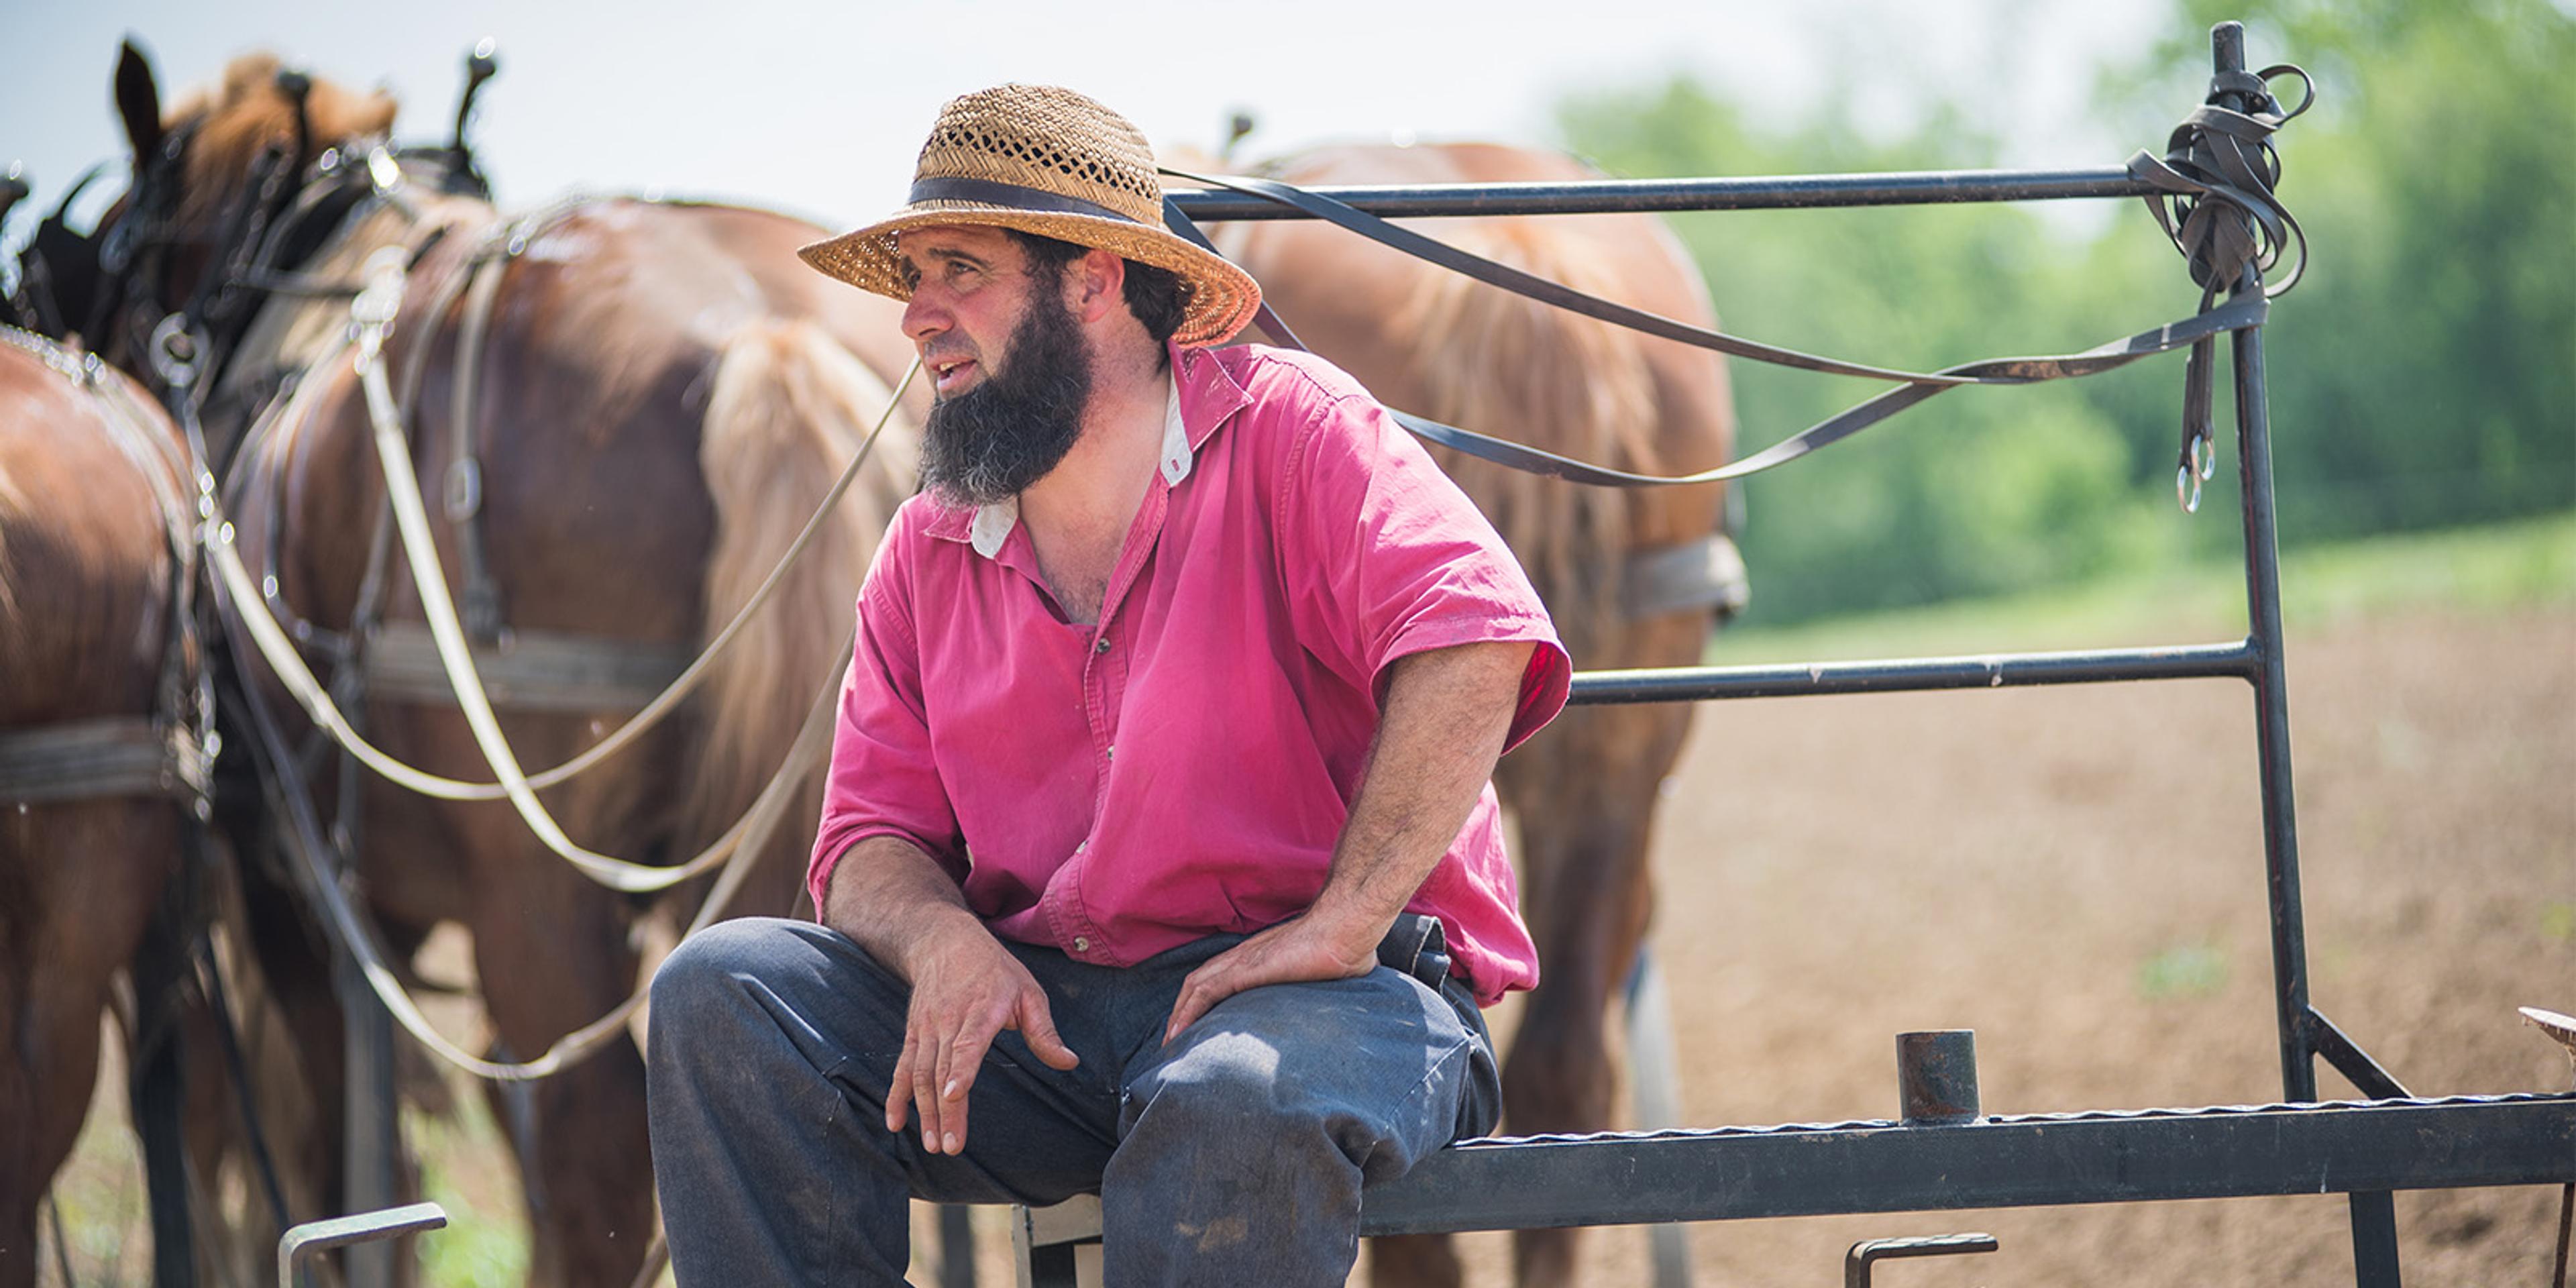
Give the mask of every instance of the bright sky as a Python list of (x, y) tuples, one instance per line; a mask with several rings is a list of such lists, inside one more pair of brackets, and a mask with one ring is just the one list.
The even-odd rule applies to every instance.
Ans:
[[(776, 0), (651, 0), (573, 5), (553, 0), (440, 0), (401, 4), (314, 0), (157, 0), (112, 4), (8, 0), (8, 74), (0, 77), (0, 173), (19, 160), (38, 195), (12, 221), (10, 241), (86, 167), (122, 153), (109, 90), (118, 39), (131, 30), (154, 58), (166, 97), (214, 78), (230, 55), (265, 44), (326, 78), (391, 87), (406, 106), (397, 130), (406, 140), (444, 140), (470, 45), (494, 36), (503, 70), (482, 95), (475, 139), (505, 207), (528, 207), (572, 188), (716, 196), (782, 208), (836, 226), (860, 223), (897, 204), (937, 105), (958, 93), (1007, 80), (1065, 83), (1119, 108), (1156, 140), (1214, 147), (1232, 110), (1256, 114), (1255, 156), (1333, 137), (1549, 139), (1551, 104), (1568, 91), (1654, 82), (1683, 69), (1785, 118), (1810, 110), (1828, 93), (1849, 96), (1865, 125), (1901, 131), (1940, 93), (1963, 98), (1980, 121), (2020, 120), (2008, 165), (2113, 165), (2155, 138), (2125, 138), (2086, 114), (2085, 97), (2098, 62), (2141, 49), (2180, 22), (2169, 0), (1810, 0), (1806, 3), (1541, 4), (1528, 0), (1425, 4), (1321, 0), (1229, 8), (1096, 0), (1076, 6), (1013, 0), (929, 0), (909, 6)], [(2197, 93), (2180, 91), (2176, 118)]]

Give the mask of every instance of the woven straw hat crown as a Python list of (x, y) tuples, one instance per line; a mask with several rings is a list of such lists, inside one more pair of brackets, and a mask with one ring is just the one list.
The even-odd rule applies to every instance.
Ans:
[(1162, 227), (1162, 190), (1150, 144), (1127, 119), (1084, 95), (1060, 87), (1007, 85), (960, 97), (944, 106), (919, 157), (909, 203), (886, 219), (799, 251), (805, 261), (822, 272), (876, 293), (910, 299), (896, 238), (910, 228), (965, 224), (1006, 227), (1101, 249), (1176, 273), (1182, 280), (1186, 303), (1174, 341), (1185, 346), (1221, 343), (1247, 323), (1260, 302), (1259, 287), (1240, 268)]

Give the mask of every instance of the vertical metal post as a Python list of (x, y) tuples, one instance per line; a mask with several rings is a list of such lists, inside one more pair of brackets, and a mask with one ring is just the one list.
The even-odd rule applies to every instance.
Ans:
[[(341, 1201), (350, 1212), (372, 1212), (397, 1205), (395, 1176), (400, 1144), (391, 1017), (345, 951), (336, 961), (335, 980), (344, 1022), (344, 1102), (346, 1191)], [(347, 1288), (390, 1288), (395, 1283), (394, 1254), (405, 1244), (398, 1240), (353, 1245), (344, 1253)]]
[[(393, 1018), (368, 983), (352, 954), (344, 946), (334, 952), (334, 982), (344, 1024), (344, 1202), (349, 1212), (373, 1212), (392, 1208), (403, 1200), (397, 1191), (402, 1150)], [(334, 876), (356, 901), (365, 898), (354, 877), (362, 836), (365, 775), (355, 756), (342, 753), (335, 762), (338, 775), (335, 816), (330, 835), (336, 860)], [(396, 1253), (410, 1245), (400, 1239), (352, 1244), (342, 1256), (345, 1288), (392, 1288), (397, 1282)], [(365, 705), (354, 666), (334, 679), (341, 710), (363, 714)]]
[[(2235, 333), (2232, 338), (2239, 447), (2243, 473), (2242, 500), (2248, 595), (2249, 641), (2259, 658), (2254, 683), (2278, 1030), (2285, 1100), (2314, 1101), (2316, 1092), (2293, 791), (2284, 643), (2280, 612), (2275, 501), (2269, 447), (2262, 339), (2260, 327)], [(2349, 1196), (2356, 1284), (2366, 1288), (2399, 1288), (2401, 1280), (2392, 1195), (2380, 1191)], [(2219, 74), (2245, 70), (2242, 24), (2230, 21), (2213, 27), (2213, 65)], [(2249, 269), (2237, 290), (2261, 290), (2260, 279)]]
[(2392, 1194), (2385, 1191), (2349, 1194), (2356, 1284), (2359, 1288), (2400, 1288), (2399, 1255)]
[[(2277, 543), (2260, 327), (2234, 333), (2235, 408), (2243, 479), (2241, 489), (2250, 644), (2258, 657), (2254, 685), (2278, 1029), (2285, 1100), (2297, 1102), (2315, 1100), (2314, 1058), (2305, 1027), (2308, 1003), (2303, 920), (2298, 869), (2283, 640), (2280, 613)], [(2227, 21), (2213, 29), (2214, 66), (2221, 73), (2244, 70), (2242, 25)], [(2250, 268), (2237, 290), (2260, 289), (2260, 281)]]
[(976, 1288), (976, 1271), (970, 1209), (963, 1204), (942, 1204), (937, 1209), (937, 1222), (940, 1247), (939, 1288)]
[(2247, 568), (2250, 641), (2259, 657), (2253, 679), (2278, 1033), (2285, 1100), (2299, 1102), (2315, 1100), (2314, 1062), (2305, 1024), (2308, 1002), (2302, 902), (2298, 863), (2283, 641), (2280, 614), (2273, 488), (2268, 447), (2261, 334), (2259, 328), (2237, 333), (2233, 342)]

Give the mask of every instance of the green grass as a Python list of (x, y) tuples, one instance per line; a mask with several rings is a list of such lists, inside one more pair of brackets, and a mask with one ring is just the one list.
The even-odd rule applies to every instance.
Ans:
[(2139, 997), (2151, 1001), (2212, 997), (2223, 989), (2230, 975), (2224, 950), (2214, 942), (2203, 940), (2171, 947), (2141, 962), (2136, 972), (2134, 987)]
[(447, 1122), (412, 1109), (405, 1112), (405, 1133), (419, 1160), (424, 1198), (439, 1203), (450, 1215), (449, 1227), (418, 1240), (423, 1282), (443, 1288), (509, 1288), (525, 1279), (529, 1253), (505, 1138), (494, 1123), (483, 1098), (473, 1087), (460, 1088), (453, 1120)]
[[(2216, 642), (2242, 637), (2246, 629), (2244, 575), (2234, 562), (2221, 562), (2012, 596), (1771, 627), (1731, 628), (1718, 634), (1708, 654), (1711, 663), (1728, 664)], [(2391, 536), (2296, 550), (2284, 556), (2281, 575), (2284, 622), (2291, 631), (2321, 629), (2359, 618), (2422, 607), (2491, 612), (2576, 603), (2576, 513), (2489, 527)], [(1761, 573), (1757, 563), (1753, 575), (1758, 599)]]

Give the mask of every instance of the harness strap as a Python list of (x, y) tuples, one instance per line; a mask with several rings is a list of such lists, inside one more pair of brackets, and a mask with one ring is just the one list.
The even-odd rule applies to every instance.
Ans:
[[(534, 1061), (497, 1063), (461, 1049), (427, 1021), (380, 946), (380, 940), (340, 880), (346, 861), (335, 868), (327, 856), (334, 854), (300, 776), (291, 769), (296, 759), (257, 685), (243, 688), (256, 753), (268, 766), (259, 777), (274, 809), (287, 823), (280, 831), (283, 846), (291, 853), (293, 878), (323, 915), (329, 935), (351, 958), (395, 1020), (433, 1054), (473, 1075), (504, 1083), (544, 1078), (576, 1065), (627, 1034), (629, 1022), (649, 995), (649, 981), (605, 1015), (564, 1035)], [(723, 869), (684, 935), (697, 933), (721, 916), (784, 817), (797, 791), (827, 756), (835, 723), (840, 678), (851, 657), (854, 635), (845, 638), (837, 660), (812, 700), (804, 723), (779, 768), (749, 810), (717, 844), (729, 854)], [(247, 604), (236, 591), (224, 614), (227, 628), (240, 628), (258, 620), (239, 613)], [(226, 567), (218, 546), (217, 568)]]
[(1621, 587), (1623, 612), (1633, 620), (1680, 612), (1713, 610), (1722, 618), (1732, 617), (1749, 605), (1750, 587), (1746, 565), (1735, 543), (1721, 532), (1684, 543), (1638, 551), (1629, 560)]
[[(2268, 300), (2260, 290), (2231, 296), (2230, 302), (2177, 322), (2068, 355), (1988, 359), (1921, 374), (1855, 364), (1753, 342), (1619, 305), (1431, 239), (1328, 197), (1274, 180), (1246, 177), (1211, 177), (1165, 168), (1164, 173), (1286, 205), (1477, 281), (1593, 318), (1705, 349), (1806, 370), (1899, 382), (1899, 387), (1862, 402), (1763, 450), (1728, 465), (1684, 476), (1656, 476), (1605, 468), (1395, 410), (1397, 421), (1427, 441), (1525, 472), (1599, 486), (1683, 486), (1725, 481), (1760, 473), (1839, 441), (1950, 388), (1968, 384), (2017, 385), (2095, 374), (2228, 332), (2261, 326), (2268, 316)], [(1167, 198), (1166, 221), (1202, 245), (1207, 242)]]
[[(686, 670), (695, 653), (682, 643), (658, 646), (627, 639), (516, 629), (504, 640), (474, 645), (474, 670), (497, 707), (526, 711), (639, 710), (652, 702)], [(393, 619), (377, 628), (363, 653), (364, 691), (373, 698), (447, 706), (457, 706), (455, 689), (426, 622)]]
[(125, 796), (166, 796), (187, 801), (203, 800), (207, 794), (211, 756), (186, 727), (141, 716), (114, 716), (0, 732), (0, 804), (18, 805)]
[[(296, 616), (279, 598), (275, 575), (278, 530), (275, 493), (270, 494), (268, 572), (255, 578), (241, 555), (232, 524), (216, 521), (204, 547), (227, 631), (235, 631), (236, 655), (245, 656), (254, 648), (322, 731), (374, 771), (410, 791), (449, 800), (498, 800), (508, 793), (501, 782), (470, 783), (421, 771), (382, 752), (359, 733), (344, 704), (335, 698), (299, 652), (298, 645), (327, 633)], [(885, 409), (786, 552), (724, 628), (669, 686), (595, 745), (559, 765), (525, 777), (529, 788), (542, 789), (571, 780), (624, 749), (680, 705), (783, 583), (792, 566), (820, 535), (834, 506), (857, 478), (921, 366), (916, 359), (891, 391)], [(318, 382), (303, 381), (283, 409), (273, 405), (252, 428), (252, 443), (302, 416), (298, 403)], [(683, 866), (699, 872), (722, 860), (730, 841), (722, 839)], [(341, 362), (358, 342), (354, 331), (316, 363), (317, 367)], [(335, 645), (325, 649), (336, 662), (346, 662), (348, 651)], [(656, 877), (655, 889), (686, 877)], [(459, 660), (469, 674), (474, 663), (470, 652)], [(253, 455), (246, 450), (236, 462), (236, 471)], [(419, 505), (416, 488), (403, 493)], [(367, 383), (381, 384), (380, 370)]]
[[(444, 512), (454, 531), (463, 572), (462, 619), (468, 637), (480, 645), (497, 641), (503, 619), (500, 592), (485, 555), (480, 522), (483, 481), (476, 440), (477, 400), (490, 320), (509, 255), (477, 253), (456, 350), (450, 409), (452, 455), (443, 490)], [(509, 244), (524, 246), (525, 231), (515, 228)]]

